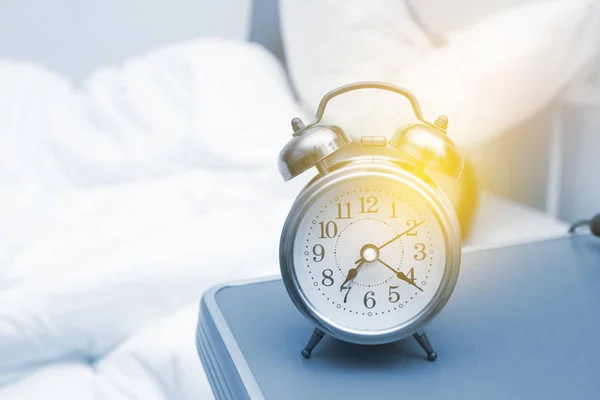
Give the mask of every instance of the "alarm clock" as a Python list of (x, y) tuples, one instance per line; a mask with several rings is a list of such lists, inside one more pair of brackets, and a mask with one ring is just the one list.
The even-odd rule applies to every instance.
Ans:
[[(412, 335), (426, 352), (429, 360), (433, 361), (438, 357), (423, 329), (446, 305), (456, 284), (460, 266), (461, 236), (458, 218), (448, 198), (431, 177), (431, 170), (459, 179), (465, 163), (458, 149), (446, 134), (448, 119), (443, 115), (432, 123), (425, 120), (415, 96), (407, 90), (391, 84), (379, 82), (358, 82), (335, 89), (325, 95), (319, 104), (314, 121), (306, 126), (299, 118), (292, 119), (293, 137), (280, 152), (278, 166), (282, 177), (287, 181), (315, 166), (319, 173), (304, 188), (294, 202), (284, 225), (280, 241), (280, 265), (283, 282), (294, 305), (314, 326), (313, 334), (301, 354), (307, 359), (325, 334), (350, 343), (372, 345), (393, 342)], [(352, 141), (341, 127), (321, 123), (327, 103), (338, 95), (360, 89), (376, 89), (394, 92), (408, 99), (419, 123), (408, 125), (398, 129), (389, 141), (381, 132)]]

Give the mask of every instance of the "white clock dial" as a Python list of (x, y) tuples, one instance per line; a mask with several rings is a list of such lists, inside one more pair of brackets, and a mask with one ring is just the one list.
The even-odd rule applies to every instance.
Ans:
[(388, 330), (404, 323), (414, 317), (430, 303), (442, 282), (446, 260), (444, 234), (435, 216), (426, 200), (407, 185), (395, 180), (382, 178), (354, 179), (338, 185), (324, 193), (309, 206), (299, 224), (294, 244), (294, 267), (299, 286), (308, 302), (325, 317), (342, 326), (356, 330), (371, 331)]

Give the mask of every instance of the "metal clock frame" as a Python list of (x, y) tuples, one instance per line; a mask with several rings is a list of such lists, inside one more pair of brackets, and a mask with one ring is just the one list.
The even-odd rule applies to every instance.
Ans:
[[(423, 328), (438, 314), (448, 301), (456, 284), (460, 267), (461, 245), (461, 235), (457, 216), (447, 196), (433, 183), (428, 183), (391, 158), (379, 157), (376, 161), (370, 156), (356, 158), (331, 167), (331, 171), (323, 176), (318, 176), (309, 183), (296, 199), (286, 220), (282, 232), (280, 243), (280, 262), (281, 274), (287, 291), (297, 309), (314, 324), (317, 329), (336, 338), (353, 343), (370, 345), (387, 343), (403, 339), (414, 334)], [(326, 316), (313, 306), (299, 285), (294, 266), (294, 246), (298, 228), (308, 209), (316, 200), (339, 184), (354, 180), (377, 177), (389, 179), (406, 185), (422, 196), (432, 211), (443, 233), (446, 253), (446, 261), (442, 280), (435, 294), (425, 308), (412, 318), (392, 328), (374, 331), (367, 331), (349, 328), (337, 323)], [(317, 344), (320, 339), (313, 337)]]

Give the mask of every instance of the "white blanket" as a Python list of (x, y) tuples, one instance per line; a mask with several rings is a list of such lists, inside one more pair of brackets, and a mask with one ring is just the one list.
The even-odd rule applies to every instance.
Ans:
[(277, 273), (278, 237), (287, 211), (303, 180), (284, 185), (276, 170), (276, 156), (291, 134), (290, 117), (301, 115), (290, 94), (284, 73), (278, 63), (264, 50), (256, 46), (213, 39), (204, 39), (160, 50), (125, 64), (122, 68), (100, 70), (80, 89), (36, 66), (6, 62), (0, 64), (0, 342), (0, 399), (26, 398), (26, 394), (48, 399), (127, 398), (152, 399), (192, 398), (209, 391), (194, 347), (195, 306), (175, 316), (167, 316), (186, 305), (198, 302), (204, 290), (226, 280)]

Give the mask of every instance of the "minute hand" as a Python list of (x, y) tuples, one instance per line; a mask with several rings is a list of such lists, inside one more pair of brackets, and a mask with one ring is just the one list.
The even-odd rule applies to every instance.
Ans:
[(387, 268), (394, 272), (396, 274), (397, 278), (413, 286), (422, 292), (423, 290), (422, 288), (418, 286), (407, 277), (403, 272), (395, 270), (395, 269), (383, 261), (379, 258), (378, 257), (378, 261)]
[(424, 223), (424, 220), (420, 220), (422, 221), (418, 223), (406, 230), (402, 232), (395, 237), (390, 240), (377, 248), (380, 250), (393, 242), (399, 238), (403, 236), (411, 231), (420, 225)]
[[(404, 231), (398, 234), (393, 238), (387, 242), (377, 248), (379, 250), (378, 251), (385, 247), (396, 240), (410, 232), (417, 227), (425, 222), (425, 219)], [(355, 264), (357, 264), (363, 259), (361, 258), (357, 260), (356, 259)]]

